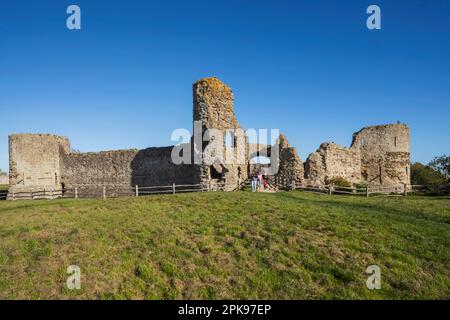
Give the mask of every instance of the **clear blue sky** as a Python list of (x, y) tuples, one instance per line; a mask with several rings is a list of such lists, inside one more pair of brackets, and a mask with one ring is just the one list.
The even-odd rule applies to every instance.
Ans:
[[(44, 1), (2, 0), (0, 4), (0, 169), (8, 169), (7, 136), (12, 133), (51, 133), (68, 136), (74, 149), (90, 151), (170, 145), (170, 133), (177, 128), (191, 128), (192, 112), (192, 83), (202, 77), (217, 76), (233, 88), (235, 95), (235, 111), (244, 128), (279, 128), (298, 149), (303, 160), (323, 142), (332, 141), (346, 146), (350, 145), (352, 133), (365, 126), (400, 121), (410, 125), (412, 132), (412, 161), (428, 162), (435, 156), (450, 152), (450, 0), (423, 1), (313, 1), (289, 0), (103, 1), (96, 0)], [(82, 12), (82, 31), (69, 31), (66, 27), (66, 7), (71, 4), (80, 5)], [(366, 27), (366, 8), (371, 4), (380, 5), (382, 12), (382, 31), (369, 31)]]

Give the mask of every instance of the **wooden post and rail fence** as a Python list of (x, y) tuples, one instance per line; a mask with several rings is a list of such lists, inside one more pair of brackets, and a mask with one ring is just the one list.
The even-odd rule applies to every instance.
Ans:
[[(47, 189), (23, 192), (17, 191), (0, 190), (0, 200), (41, 199), (69, 198), (78, 199), (81, 197), (88, 198), (99, 198), (104, 199), (122, 196), (133, 196), (137, 197), (141, 196), (161, 194), (172, 194), (192, 192), (219, 191), (224, 189), (224, 184), (209, 182), (205, 188), (205, 184), (177, 184), (154, 186), (143, 186), (135, 185), (134, 187), (122, 186), (124, 187), (108, 186), (96, 187), (92, 190), (87, 187), (82, 188), (64, 189)], [(437, 186), (409, 185), (405, 184), (401, 185), (385, 187), (381, 186), (347, 187), (330, 184), (326, 185), (308, 185), (295, 183), (294, 181), (287, 183), (287, 180), (277, 180), (283, 183), (278, 186), (271, 185), (271, 190), (280, 191), (297, 190), (301, 191), (319, 193), (330, 195), (337, 194), (360, 196), (390, 195), (405, 196), (409, 194), (419, 194), (450, 195), (450, 186)], [(250, 181), (246, 180), (242, 181), (239, 178), (236, 182), (235, 191), (240, 190), (249, 185)]]

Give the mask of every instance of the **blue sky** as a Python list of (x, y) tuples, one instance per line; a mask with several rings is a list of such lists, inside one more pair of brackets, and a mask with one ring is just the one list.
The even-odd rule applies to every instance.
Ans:
[[(170, 133), (177, 128), (192, 128), (192, 83), (201, 77), (216, 76), (232, 87), (235, 94), (235, 112), (244, 128), (279, 128), (297, 148), (303, 160), (323, 142), (330, 140), (349, 147), (353, 133), (364, 126), (402, 121), (411, 127), (412, 161), (428, 162), (435, 156), (450, 152), (450, 0), (420, 1), (300, 1), (288, 0), (104, 1), (37, 1), (3, 0), (0, 5), (0, 169), (8, 169), (8, 133), (52, 133), (69, 137), (73, 148), (82, 151), (92, 151), (170, 145)], [(366, 27), (366, 8), (373, 3), (379, 5), (382, 12), (382, 30), (369, 31)], [(71, 31), (66, 28), (66, 8), (71, 4), (80, 5), (82, 13), (82, 30)]]

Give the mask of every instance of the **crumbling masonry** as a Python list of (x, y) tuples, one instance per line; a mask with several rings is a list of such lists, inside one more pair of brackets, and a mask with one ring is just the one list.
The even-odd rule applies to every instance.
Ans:
[[(173, 146), (150, 148), (142, 150), (125, 150), (89, 153), (71, 152), (69, 140), (63, 137), (45, 134), (16, 134), (9, 137), (10, 172), (9, 174), (10, 192), (25, 192), (42, 190), (77, 189), (82, 196), (99, 196), (104, 185), (112, 194), (131, 193), (135, 185), (144, 186), (158, 186), (175, 184), (200, 184), (206, 188), (228, 191), (236, 190), (241, 182), (245, 181), (251, 173), (253, 167), (250, 163), (251, 159), (260, 155), (263, 148), (269, 157), (275, 152), (279, 153), (278, 171), (269, 177), (269, 181), (283, 187), (287, 187), (293, 182), (305, 185), (324, 185), (334, 178), (341, 177), (353, 183), (374, 186), (397, 186), (410, 183), (410, 151), (409, 128), (403, 124), (391, 124), (365, 128), (353, 135), (353, 141), (349, 149), (332, 143), (325, 143), (315, 152), (310, 155), (304, 164), (285, 136), (281, 134), (274, 146), (256, 145), (249, 143), (245, 135), (235, 135), (231, 146), (226, 146), (225, 141), (221, 141), (239, 161), (229, 164), (216, 162), (196, 164), (192, 163), (174, 164), (171, 157)], [(215, 77), (198, 80), (193, 86), (193, 120), (201, 124), (202, 134), (208, 135), (208, 129), (216, 129), (222, 133), (241, 128), (234, 113), (234, 97), (231, 89)], [(193, 144), (194, 136), (189, 145), (193, 156), (200, 151), (207, 158), (205, 151), (216, 137), (210, 137), (199, 146)]]
[(305, 177), (309, 184), (316, 185), (325, 185), (334, 178), (341, 177), (352, 183), (379, 187), (384, 186), (401, 186), (410, 184), (410, 143), (409, 128), (403, 124), (390, 124), (364, 128), (353, 135), (353, 141), (350, 148), (342, 147), (333, 143), (323, 143), (319, 149), (308, 157), (305, 164)]

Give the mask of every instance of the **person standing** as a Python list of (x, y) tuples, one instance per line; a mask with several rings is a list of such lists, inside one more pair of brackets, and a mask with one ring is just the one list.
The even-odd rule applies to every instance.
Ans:
[(254, 172), (251, 177), (252, 192), (256, 192), (257, 190), (258, 181), (258, 177), (255, 172)]
[(260, 171), (257, 176), (258, 184), (258, 191), (262, 191), (263, 181), (263, 177)]

